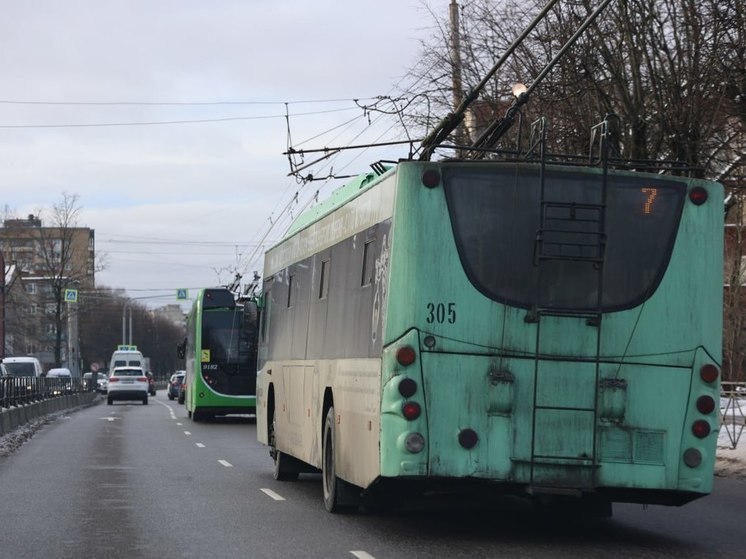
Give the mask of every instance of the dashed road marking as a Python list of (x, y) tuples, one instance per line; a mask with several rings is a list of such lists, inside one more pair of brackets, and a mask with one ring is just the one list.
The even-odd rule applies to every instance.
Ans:
[(354, 556), (359, 559), (375, 559), (375, 557), (364, 551), (350, 551), (350, 553)]
[(189, 431), (184, 431), (184, 433), (185, 435), (190, 436), (192, 433)]
[(205, 445), (202, 443), (195, 443), (197, 447), (201, 448), (205, 448)]
[(172, 419), (176, 419), (176, 416), (173, 409), (172, 405), (170, 405), (158, 400), (155, 401), (169, 410), (170, 415)]
[(283, 501), (286, 499), (275, 492), (270, 489), (266, 488), (261, 488), (260, 490), (271, 498), (276, 501)]
[(226, 467), (233, 467), (233, 465), (227, 461), (225, 460), (218, 460), (219, 463)]

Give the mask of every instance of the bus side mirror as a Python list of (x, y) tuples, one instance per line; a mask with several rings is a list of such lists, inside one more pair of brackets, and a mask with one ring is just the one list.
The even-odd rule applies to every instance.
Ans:
[(187, 342), (186, 337), (182, 343), (182, 344), (177, 345), (176, 351), (177, 353), (178, 358), (183, 359), (185, 358), (186, 352), (186, 344)]

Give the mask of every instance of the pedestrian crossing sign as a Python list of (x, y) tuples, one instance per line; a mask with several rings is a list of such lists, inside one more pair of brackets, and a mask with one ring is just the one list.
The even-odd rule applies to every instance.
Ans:
[(65, 289), (64, 296), (64, 301), (70, 303), (74, 303), (78, 301), (78, 290), (74, 289)]
[(188, 299), (188, 290), (186, 289), (177, 289), (177, 297), (176, 295), (177, 300), (184, 300)]

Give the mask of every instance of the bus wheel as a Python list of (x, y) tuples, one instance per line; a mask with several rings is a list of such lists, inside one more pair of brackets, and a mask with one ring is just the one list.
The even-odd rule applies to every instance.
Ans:
[(298, 479), (299, 473), (292, 468), (293, 462), (292, 457), (284, 454), (280, 451), (276, 449), (276, 440), (275, 436), (276, 418), (274, 411), (272, 420), (269, 426), (269, 436), (270, 454), (274, 462), (273, 479), (280, 481), (293, 481)]
[(288, 463), (291, 462), (291, 458), (280, 451), (276, 450), (274, 452), (274, 464), (273, 479), (280, 481), (292, 481), (297, 480), (299, 476), (299, 472), (295, 471), (289, 471), (288, 467)]
[(324, 426), (322, 457), (322, 474), (324, 505), (328, 512), (339, 512), (344, 509), (359, 505), (359, 495), (355, 495), (354, 486), (337, 477), (336, 473), (335, 452), (335, 417), (334, 408), (330, 407), (327, 413)]

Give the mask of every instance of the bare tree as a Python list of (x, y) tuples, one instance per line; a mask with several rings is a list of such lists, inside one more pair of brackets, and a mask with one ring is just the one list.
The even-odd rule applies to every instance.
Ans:
[(726, 227), (725, 264), (725, 271), (726, 283), (724, 297), (724, 325), (723, 330), (725, 363), (724, 364), (723, 378), (732, 381), (742, 381), (746, 380), (743, 366), (746, 361), (746, 314), (744, 314), (744, 292), (743, 287), (746, 280), (746, 268), (743, 263), (746, 250), (746, 221), (744, 217), (744, 200), (742, 195), (734, 195), (735, 199), (729, 210), (731, 217)]
[(60, 201), (52, 207), (51, 214), (47, 220), (48, 226), (39, 229), (38, 252), (40, 259), (40, 269), (51, 286), (52, 304), (51, 314), (55, 330), (55, 337), (53, 348), (55, 366), (59, 367), (62, 363), (63, 334), (69, 311), (65, 298), (65, 293), (68, 288), (77, 288), (82, 285), (92, 284), (93, 270), (88, 270), (87, 252), (81, 253), (81, 247), (87, 251), (88, 241), (87, 234), (84, 238), (80, 237), (86, 231), (77, 227), (78, 219), (81, 210), (78, 194), (63, 193)]
[[(676, 159), (700, 170), (699, 175), (714, 178), (734, 159), (734, 139), (743, 135), (745, 95), (744, 8), (740, 0), (619, 0), (611, 4), (537, 88), (524, 112), (527, 121), (546, 115), (551, 127), (551, 151), (584, 155), (588, 150), (588, 130), (610, 112), (620, 118), (619, 147), (624, 157), (635, 159)], [(434, 20), (433, 31), (422, 45), (421, 58), (411, 70), (413, 82), (407, 93), (418, 100), (410, 106), (409, 124), (428, 129), (451, 109), (453, 61), (461, 63), (461, 79), (465, 90), (472, 90), (545, 4), (545, 0), (470, 0), (461, 6), (461, 57), (449, 56), (447, 13), (430, 13)], [(489, 84), (476, 104), (478, 121), (501, 116), (510, 100), (510, 85), (517, 80), (530, 84), (598, 2), (582, 0), (558, 3), (527, 38)]]
[(126, 310), (132, 312), (133, 332), (132, 342), (145, 356), (150, 358), (152, 371), (158, 376), (166, 377), (179, 368), (176, 347), (185, 337), (184, 325), (178, 325), (148, 310), (145, 306), (133, 301), (120, 292), (104, 287), (98, 287), (95, 291), (85, 292), (81, 300), (80, 316), (81, 350), (86, 367), (95, 362), (104, 367), (108, 366), (111, 354), (122, 341), (122, 320)]

